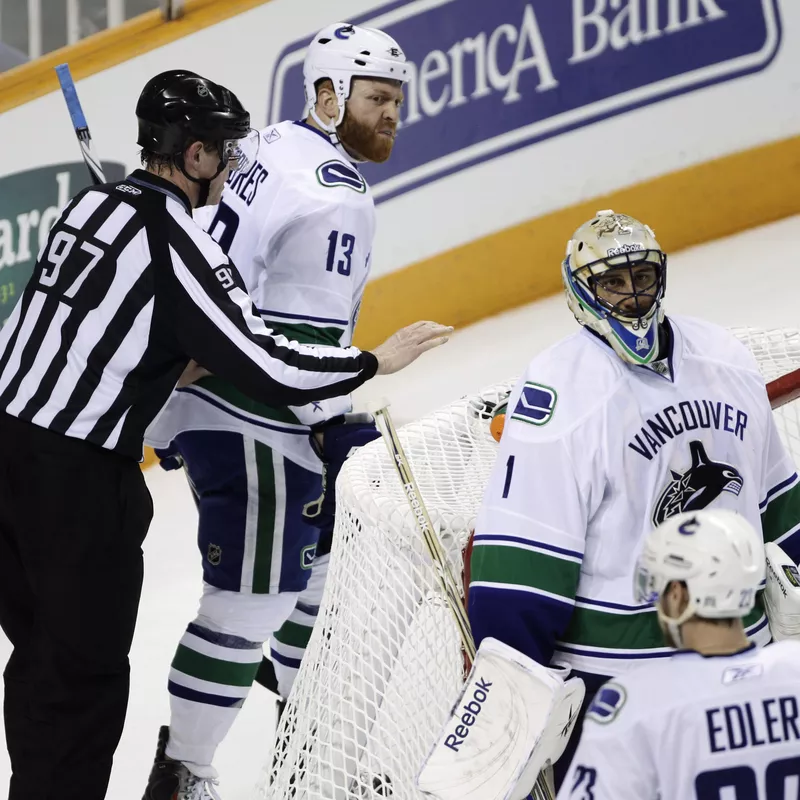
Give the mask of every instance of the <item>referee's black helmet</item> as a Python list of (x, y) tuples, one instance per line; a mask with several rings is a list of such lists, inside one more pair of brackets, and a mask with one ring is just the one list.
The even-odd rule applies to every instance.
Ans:
[(228, 89), (197, 74), (186, 70), (172, 70), (157, 75), (146, 84), (140, 96), (136, 109), (139, 127), (138, 143), (145, 151), (165, 156), (178, 156), (193, 140), (210, 144), (246, 137), (250, 131), (250, 116), (236, 96)]

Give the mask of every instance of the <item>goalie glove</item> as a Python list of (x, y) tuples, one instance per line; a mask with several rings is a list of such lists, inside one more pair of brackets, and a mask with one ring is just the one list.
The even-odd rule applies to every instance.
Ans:
[(777, 544), (771, 542), (765, 545), (767, 574), (764, 595), (766, 609), (772, 635), (775, 640), (793, 639), (800, 640), (800, 575), (798, 568)]
[(547, 765), (555, 763), (564, 751), (579, 713), (585, 692), (583, 681), (578, 678), (564, 681), (565, 672), (547, 668), (498, 640), (487, 638), (481, 644), (464, 690), (417, 777), (417, 786), (426, 796), (440, 800), (522, 800), (530, 793), (539, 774)]

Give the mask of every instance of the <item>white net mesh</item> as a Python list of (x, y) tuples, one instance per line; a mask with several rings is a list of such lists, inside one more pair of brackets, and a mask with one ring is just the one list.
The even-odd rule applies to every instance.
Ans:
[[(266, 766), (258, 797), (273, 800), (342, 800), (392, 797), (398, 800), (423, 798), (413, 781), (462, 687), (464, 665), (457, 628), (439, 593), (437, 579), (383, 441), (370, 443), (348, 460), (337, 482), (338, 514), (329, 574), (318, 621), (280, 725), (276, 753)], [(400, 437), (433, 522), (449, 556), (454, 574), (461, 574), (463, 550), (473, 526), (497, 447), (489, 432), (489, 420), (499, 397), (514, 384), (511, 380), (454, 403), (400, 429)], [(733, 332), (753, 350), (767, 382), (800, 368), (800, 331), (737, 329)], [(794, 401), (775, 412), (784, 442), (800, 461), (800, 419)]]

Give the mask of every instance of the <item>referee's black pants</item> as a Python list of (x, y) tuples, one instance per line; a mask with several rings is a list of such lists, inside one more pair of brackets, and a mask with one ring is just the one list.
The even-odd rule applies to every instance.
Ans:
[(4, 723), (12, 770), (9, 800), (102, 800), (105, 796), (114, 754), (123, 728), (129, 692), (129, 652), (133, 636), (143, 576), (142, 544), (152, 516), (152, 503), (138, 464), (79, 440), (67, 438), (0, 413), (0, 624), (14, 648), (5, 670)]

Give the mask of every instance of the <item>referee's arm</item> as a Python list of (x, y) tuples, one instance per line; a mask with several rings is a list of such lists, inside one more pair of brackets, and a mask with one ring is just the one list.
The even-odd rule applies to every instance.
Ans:
[(376, 374), (378, 362), (374, 355), (354, 348), (314, 347), (299, 344), (269, 329), (257, 313), (238, 272), (215, 242), (180, 209), (168, 202), (170, 213), (169, 255), (172, 270), (169, 279), (176, 339), (181, 349), (208, 370), (232, 383), (255, 399), (273, 406), (297, 405), (350, 393)]

